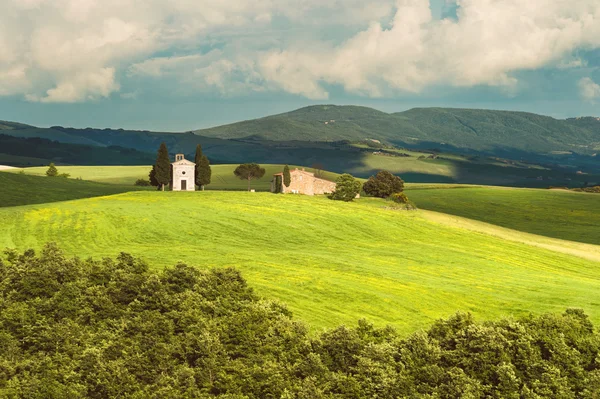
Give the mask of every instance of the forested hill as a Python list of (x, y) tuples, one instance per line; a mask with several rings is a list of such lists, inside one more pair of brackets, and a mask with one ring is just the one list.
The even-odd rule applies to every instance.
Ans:
[(466, 109), (418, 108), (403, 112), (390, 114), (364, 107), (350, 106), (319, 105), (304, 108), (283, 114), (197, 131), (198, 135), (228, 139), (243, 139), (323, 141), (376, 139), (402, 145), (436, 144), (477, 151), (515, 150), (533, 153), (547, 153), (557, 151), (571, 151), (584, 154), (593, 154), (600, 149), (600, 123), (594, 118), (559, 120), (550, 117), (520, 112)]

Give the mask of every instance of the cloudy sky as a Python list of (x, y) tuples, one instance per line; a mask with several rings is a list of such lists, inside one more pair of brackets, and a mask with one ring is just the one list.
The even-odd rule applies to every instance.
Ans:
[(441, 106), (525, 110), (560, 117), (600, 114), (600, 0), (63, 0), (0, 0), (0, 119), (43, 125), (118, 127), (176, 131), (198, 128), (282, 112), (308, 105), (324, 103), (365, 105), (391, 112), (419, 106)]

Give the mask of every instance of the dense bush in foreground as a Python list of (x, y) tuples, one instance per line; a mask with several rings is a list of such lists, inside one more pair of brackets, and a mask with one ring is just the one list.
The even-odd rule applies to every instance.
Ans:
[(356, 328), (339, 327), (311, 337), (303, 324), (294, 321), (283, 305), (257, 297), (234, 269), (202, 271), (181, 264), (155, 274), (141, 261), (126, 254), (100, 261), (68, 259), (54, 245), (48, 245), (38, 257), (32, 250), (21, 254), (9, 252), (0, 267), (0, 397), (13, 398), (285, 398), (596, 398), (600, 393), (600, 339), (582, 311), (570, 310), (562, 314), (476, 324), (467, 313), (436, 322), (428, 331), (401, 338), (390, 328), (376, 329), (361, 320)]

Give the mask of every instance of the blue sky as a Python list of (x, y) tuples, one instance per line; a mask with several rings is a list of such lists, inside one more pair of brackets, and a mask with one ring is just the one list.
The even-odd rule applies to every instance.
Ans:
[(433, 106), (504, 109), (528, 111), (560, 117), (600, 114), (600, 3), (596, 0), (456, 0), (303, 0), (221, 0), (217, 2), (205, 0), (145, 0), (141, 8), (138, 0), (4, 0), (0, 6), (0, 119), (29, 123), (41, 126), (116, 127), (172, 131), (183, 131), (278, 113), (313, 104), (358, 104), (390, 112)]

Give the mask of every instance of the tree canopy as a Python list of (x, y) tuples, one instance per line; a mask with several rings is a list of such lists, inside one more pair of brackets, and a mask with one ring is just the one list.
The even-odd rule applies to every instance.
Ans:
[(369, 195), (382, 198), (386, 198), (394, 194), (403, 192), (404, 188), (404, 181), (399, 177), (387, 171), (380, 171), (375, 176), (371, 176), (363, 186), (365, 193)]
[(248, 163), (246, 164), (242, 164), (237, 167), (234, 171), (235, 176), (242, 180), (247, 180), (248, 184), (248, 191), (250, 191), (250, 184), (251, 180), (259, 179), (263, 177), (267, 171), (259, 165), (255, 163)]
[(410, 336), (401, 336), (391, 327), (377, 328), (362, 319), (355, 327), (342, 326), (310, 335), (308, 327), (295, 319), (283, 304), (259, 297), (235, 269), (202, 270), (182, 264), (159, 271), (151, 270), (143, 261), (125, 253), (100, 260), (68, 258), (54, 245), (47, 245), (38, 256), (33, 250), (7, 252), (0, 264), (0, 397), (13, 398), (250, 398), (390, 398), (445, 399), (468, 398), (597, 398), (600, 393), (600, 337), (583, 311), (572, 308), (563, 313), (477, 322), (470, 314), (458, 313)]
[(336, 183), (336, 187), (334, 191), (328, 196), (330, 199), (344, 201), (349, 202), (354, 200), (360, 192), (362, 185), (359, 180), (355, 179), (352, 175), (348, 174), (343, 174), (337, 178)]

